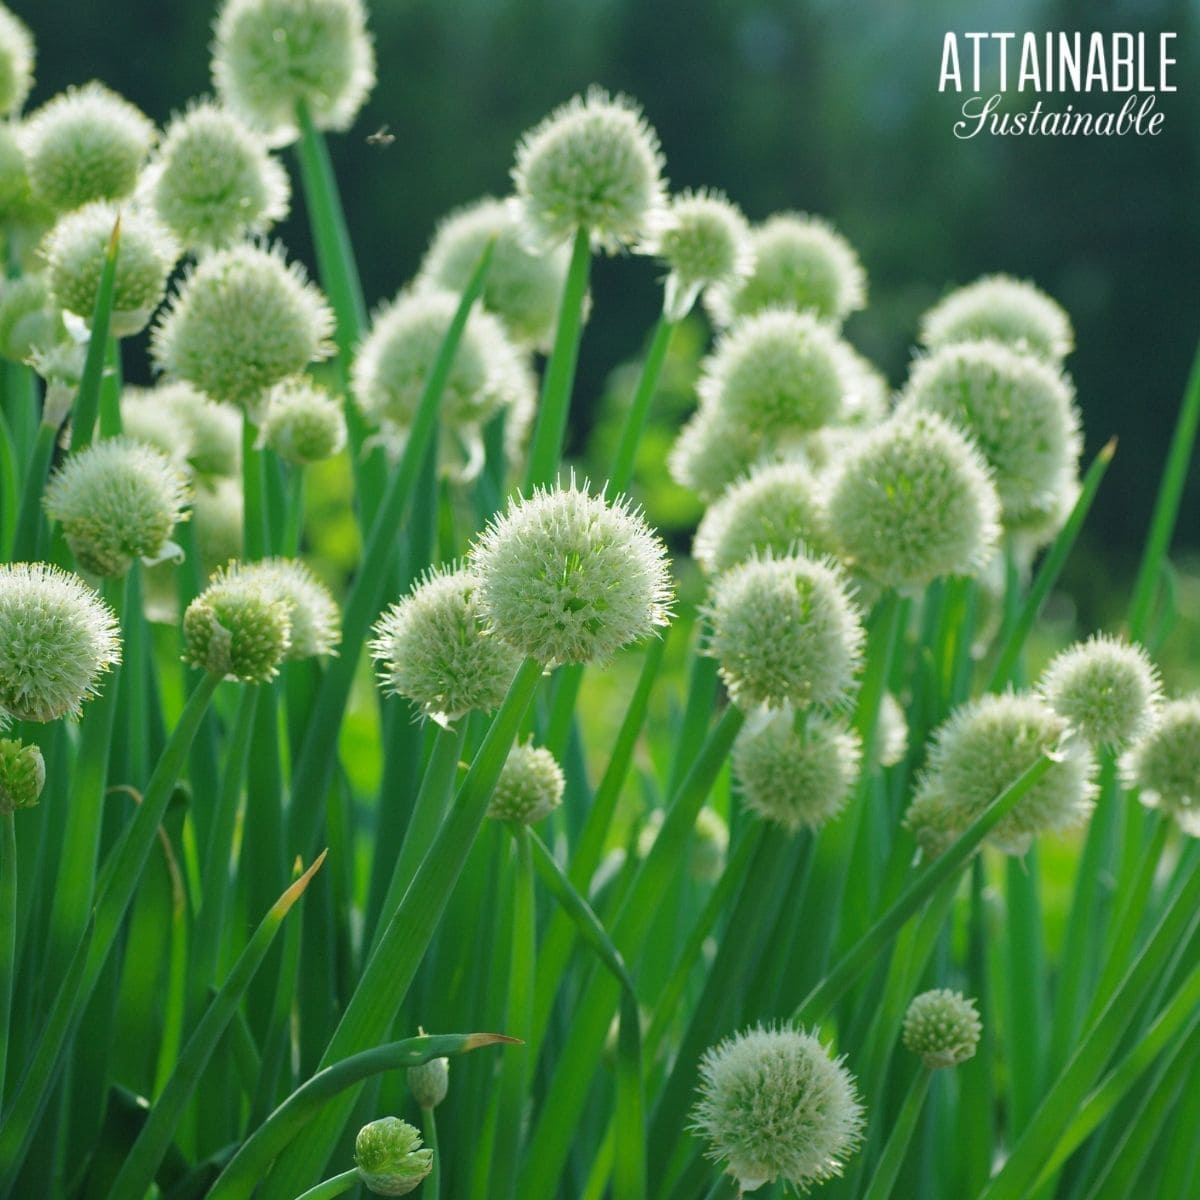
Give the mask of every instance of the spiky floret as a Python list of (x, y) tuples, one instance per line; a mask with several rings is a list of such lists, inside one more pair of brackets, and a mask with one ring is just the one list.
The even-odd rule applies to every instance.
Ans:
[(688, 313), (701, 293), (713, 298), (708, 302), (718, 306), (728, 305), (728, 297), (750, 274), (754, 261), (749, 226), (741, 210), (718, 191), (683, 191), (671, 198), (659, 228), (647, 239), (643, 249), (659, 258), (668, 268), (664, 300), (664, 311), (669, 320), (680, 320)]
[(668, 455), (667, 466), (672, 478), (679, 484), (697, 493), (702, 499), (711, 502), (759, 461), (763, 452), (758, 440), (745, 428), (727, 419), (723, 413), (712, 408), (700, 407), (683, 426)]
[(854, 1078), (839, 1059), (833, 1058), (815, 1035), (788, 1027), (775, 1029), (758, 1026), (728, 1038), (706, 1051), (700, 1063), (699, 1099), (692, 1112), (693, 1130), (708, 1142), (707, 1157), (722, 1163), (744, 1193), (779, 1179), (802, 1192), (841, 1174), (845, 1161), (861, 1144), (865, 1116)]
[(262, 579), (244, 574), (240, 564), (232, 563), (215, 573), (207, 586), (185, 610), (183, 625), (186, 663), (210, 673), (252, 684), (265, 682), (275, 677), (291, 646), (291, 605), (285, 596)]
[(225, 0), (216, 22), (212, 64), (213, 82), (223, 103), (254, 128), (264, 132), (273, 144), (285, 144), (298, 136), (298, 105), (305, 104), (316, 127), (343, 131), (351, 125), (376, 82), (375, 55), (361, 0)]
[(1018, 350), (1028, 351), (1054, 364), (1061, 364), (1074, 347), (1074, 332), (1068, 315), (1058, 303), (1031, 283), (1001, 274), (993, 274), (951, 291), (922, 317), (920, 339), (925, 346), (934, 348), (958, 342), (991, 339), (1007, 344)]
[(602, 495), (592, 495), (572, 479), (568, 485), (536, 490), (532, 496), (513, 500), (503, 514), (493, 519), (471, 549), (470, 562), (480, 581), (483, 609), (493, 633), (524, 655), (546, 664), (603, 661), (625, 645), (645, 638), (669, 621), (672, 592), (665, 545), (624, 497), (610, 502)]
[(1039, 681), (1038, 690), (1046, 701), (1081, 737), (1095, 745), (1114, 747), (1136, 740), (1150, 729), (1162, 699), (1162, 687), (1157, 669), (1142, 647), (1105, 635), (1096, 635), (1063, 651), (1050, 662)]
[(54, 215), (34, 198), (29, 180), (25, 157), (19, 139), (19, 128), (11, 123), (0, 121), (0, 223), (17, 229), (42, 227)]
[(860, 614), (850, 597), (844, 577), (832, 561), (811, 559), (798, 553), (778, 558), (769, 555), (739, 564), (715, 579), (706, 613), (711, 624), (707, 651), (718, 659), (720, 673), (735, 703), (744, 708), (820, 705), (834, 708), (845, 703), (852, 693), (864, 637)]
[(488, 815), (494, 819), (534, 824), (550, 814), (561, 804), (565, 786), (565, 778), (559, 764), (552, 753), (543, 747), (534, 747), (531, 740), (513, 746), (505, 762), (488, 807)]
[(308, 281), (299, 264), (287, 264), (282, 251), (245, 244), (208, 255), (186, 277), (153, 327), (151, 347), (156, 367), (171, 379), (188, 381), (212, 399), (241, 404), (255, 420), (267, 389), (302, 370), (313, 360), (323, 359), (332, 352), (333, 315), (322, 293)]
[(744, 427), (750, 434), (768, 440), (812, 431), (835, 420), (841, 412), (843, 389), (836, 335), (809, 314), (773, 309), (752, 315), (734, 325), (719, 341), (713, 353), (705, 360), (697, 389), (701, 405), (719, 411), (728, 423)]
[(1133, 745), (1121, 761), (1122, 773), (1126, 786), (1139, 789), (1140, 802), (1173, 818), (1185, 834), (1200, 838), (1200, 718), (1200, 694), (1170, 701), (1162, 706), (1149, 733)]
[(122, 434), (127, 438), (157, 450), (176, 465), (186, 467), (191, 449), (191, 433), (174, 411), (162, 403), (151, 389), (126, 386), (121, 389), (120, 408)]
[(856, 428), (871, 428), (883, 421), (890, 411), (890, 389), (886, 379), (876, 366), (861, 354), (844, 339), (840, 338), (835, 342), (843, 389), (841, 423)]
[(866, 300), (866, 275), (856, 252), (846, 239), (820, 218), (798, 213), (777, 213), (752, 230), (751, 240), (754, 259), (752, 272), (726, 302), (718, 295), (712, 308), (714, 319), (721, 323), (771, 307), (784, 307), (811, 312), (822, 320), (840, 324), (849, 314), (862, 308)]
[[(414, 418), (425, 383), (460, 300), (451, 292), (429, 288), (403, 292), (375, 315), (369, 333), (359, 347), (353, 365), (353, 393), (362, 411), (374, 421), (406, 429)], [(533, 388), (529, 372), (498, 319), (478, 309), (470, 314), (442, 394), (440, 410), (443, 421), (453, 428), (478, 427), (505, 406), (520, 403), (522, 393)]]
[(1052, 765), (993, 830), (988, 841), (1008, 854), (1023, 855), (1036, 835), (1073, 829), (1087, 820), (1096, 794), (1095, 760), (1089, 747), (1075, 740), (1066, 740), (1067, 723), (1034, 694), (1011, 692), (984, 696), (960, 706), (933, 734), (924, 774), (904, 822), (928, 853), (936, 854), (965, 829), (1001, 793), (1044, 754), (1052, 758)]
[(282, 382), (272, 389), (268, 398), (262, 433), (266, 444), (285, 461), (297, 467), (332, 458), (345, 446), (347, 433), (344, 412), (340, 401), (304, 375)]
[(386, 692), (411, 699), (426, 716), (443, 724), (474, 710), (491, 711), (500, 705), (519, 664), (519, 656), (509, 646), (486, 631), (478, 577), (471, 569), (431, 568), (401, 600), (391, 606), (376, 622), (370, 650), (379, 665), (380, 684)]
[(666, 194), (661, 172), (664, 164), (658, 138), (634, 102), (594, 86), (585, 95), (573, 97), (520, 138), (512, 177), (526, 227), (534, 242), (548, 246), (566, 242), (581, 228), (589, 234), (594, 247), (610, 252), (635, 245), (655, 230), (665, 208)]
[(841, 556), (858, 571), (885, 586), (920, 588), (942, 575), (974, 575), (989, 560), (999, 537), (999, 502), (987, 465), (965, 436), (934, 413), (905, 410), (845, 446), (830, 480), (827, 507), (828, 528)]
[(18, 809), (32, 806), (36, 804), (44, 786), (45, 778), (45, 767), (42, 753), (36, 744), (25, 745), (18, 740), (0, 739), (0, 813), (11, 813)]
[(861, 759), (861, 739), (841, 721), (814, 713), (795, 712), (786, 707), (780, 710), (755, 713), (742, 729), (733, 749), (733, 766), (745, 805), (760, 816), (794, 833), (802, 828), (815, 830), (838, 815), (846, 805), (858, 775)]
[(287, 606), (290, 623), (290, 642), (284, 657), (289, 660), (334, 655), (341, 639), (340, 616), (337, 604), (326, 585), (319, 581), (309, 567), (300, 560), (275, 557), (239, 565), (238, 577), (247, 583), (260, 586), (265, 594), (282, 599)]
[(121, 436), (94, 442), (85, 449), (69, 456), (46, 483), (44, 502), (48, 515), (61, 523), (66, 540), (81, 569), (102, 576), (123, 575), (137, 558), (154, 562), (177, 552), (169, 539), (176, 524), (187, 518), (184, 509), (188, 496), (186, 479), (178, 464), (150, 445)]
[(44, 722), (79, 714), (83, 702), (98, 693), (100, 676), (121, 660), (117, 618), (100, 596), (78, 576), (44, 563), (0, 564), (0, 711), (20, 720)]
[(903, 1021), (902, 1036), (905, 1047), (921, 1058), (928, 1069), (942, 1069), (959, 1065), (974, 1056), (982, 1033), (982, 1026), (974, 1001), (955, 991), (947, 989), (934, 989), (920, 994), (911, 1001)]
[(437, 1057), (417, 1066), (408, 1068), (406, 1072), (406, 1079), (410, 1092), (420, 1108), (427, 1110), (433, 1109), (443, 1102), (448, 1093), (449, 1073), (449, 1060), (445, 1057)]
[(419, 281), (458, 295), (463, 292), (488, 240), (495, 238), (492, 256), (481, 299), (484, 307), (500, 319), (515, 343), (547, 350), (552, 343), (570, 252), (565, 245), (550, 247), (540, 254), (528, 247), (517, 202), (486, 197), (447, 216), (438, 226), (420, 267)]
[(59, 212), (67, 212), (96, 199), (121, 200), (134, 192), (140, 170), (154, 140), (154, 125), (137, 107), (95, 80), (82, 87), (66, 89), (34, 112), (23, 124), (19, 138), (26, 157), (30, 183), (35, 197)]
[(20, 110), (32, 88), (35, 53), (33, 38), (27, 26), (4, 5), (0, 5), (0, 116), (8, 116)]
[(91, 323), (108, 248), (118, 216), (121, 222), (110, 325), (112, 336), (125, 337), (141, 332), (162, 299), (169, 276), (181, 252), (172, 234), (150, 213), (135, 206), (120, 210), (112, 202), (94, 201), (60, 218), (43, 242), (41, 252), (46, 264), (50, 287), (60, 306)]
[(261, 234), (287, 215), (291, 188), (285, 169), (268, 151), (263, 141), (230, 112), (212, 102), (195, 103), (171, 121), (142, 186), (158, 217), (190, 252), (224, 247), (251, 234)]
[(10, 361), (22, 363), (27, 361), (35, 349), (48, 347), (65, 336), (61, 316), (54, 304), (47, 278), (42, 272), (4, 280), (0, 284), (0, 355)]
[(969, 341), (945, 346), (915, 360), (902, 396), (902, 406), (934, 412), (957, 424), (972, 438), (992, 468), (1006, 528), (1016, 528), (1029, 519), (1043, 518), (1073, 477), (1081, 448), (1080, 423), (1071, 382), (1057, 367), (995, 341)]
[(716, 575), (754, 556), (771, 552), (781, 557), (800, 544), (810, 552), (820, 554), (832, 549), (818, 482), (802, 461), (793, 460), (757, 466), (743, 479), (731, 486), (707, 509), (698, 526), (693, 545), (693, 556), (708, 576)]
[(415, 1127), (398, 1118), (386, 1117), (375, 1121), (361, 1128), (356, 1138), (355, 1157), (360, 1180), (369, 1191), (376, 1195), (401, 1196), (413, 1191), (432, 1170), (434, 1150), (421, 1147), (421, 1136)]

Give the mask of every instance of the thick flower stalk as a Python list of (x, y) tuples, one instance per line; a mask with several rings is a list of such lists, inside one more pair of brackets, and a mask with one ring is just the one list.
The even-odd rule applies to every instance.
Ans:
[(515, 745), (510, 751), (500, 775), (488, 807), (488, 815), (494, 819), (512, 821), (527, 825), (535, 823), (550, 815), (561, 803), (565, 788), (565, 777), (554, 755), (543, 747), (536, 747), (528, 742)]

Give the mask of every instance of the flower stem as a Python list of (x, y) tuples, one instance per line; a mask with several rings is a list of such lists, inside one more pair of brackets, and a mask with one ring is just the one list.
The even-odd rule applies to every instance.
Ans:
[(270, 553), (270, 540), (269, 517), (267, 504), (265, 467), (263, 451), (256, 446), (257, 432), (248, 416), (243, 416), (242, 449), (244, 515), (243, 545), (243, 561), (252, 562), (264, 558)]
[(677, 323), (668, 319), (665, 313), (658, 318), (631, 403), (624, 422), (617, 451), (609, 475), (610, 492), (614, 495), (627, 491), (632, 479), (638, 445), (645, 427), (651, 402), (656, 390), (671, 338)]
[(892, 1127), (864, 1200), (890, 1200), (896, 1180), (908, 1149), (932, 1079), (932, 1070), (922, 1067), (912, 1081), (901, 1110)]
[(37, 558), (44, 523), (41, 504), (43, 491), (53, 456), (58, 430), (56, 425), (43, 422), (38, 428), (24, 484), (13, 542), (12, 561), (32, 561)]
[(360, 1178), (357, 1168), (352, 1168), (342, 1173), (323, 1181), (302, 1193), (296, 1200), (330, 1200), (351, 1190), (359, 1182)]
[(441, 1165), (436, 1116), (434, 1108), (421, 1108), (422, 1132), (425, 1146), (432, 1151), (432, 1167), (422, 1184), (422, 1200), (440, 1200), (441, 1184)]
[(17, 873), (15, 813), (9, 810), (0, 815), (0, 1098), (4, 1093), (4, 1089), (8, 1052), (14, 976), (16, 963)]

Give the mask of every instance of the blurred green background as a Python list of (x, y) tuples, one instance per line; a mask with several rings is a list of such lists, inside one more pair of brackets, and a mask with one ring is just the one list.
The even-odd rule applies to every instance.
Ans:
[[(377, 0), (370, 6), (381, 81), (354, 130), (331, 141), (369, 302), (386, 298), (411, 277), (439, 215), (479, 195), (506, 191), (515, 138), (556, 104), (595, 81), (638, 97), (661, 137), (673, 186), (721, 186), (756, 220), (785, 207), (824, 214), (857, 245), (871, 278), (871, 306), (848, 323), (847, 335), (899, 385), (904, 378), (920, 313), (948, 287), (997, 269), (1032, 278), (1068, 307), (1078, 330), (1078, 350), (1069, 362), (1084, 413), (1089, 455), (1116, 433), (1121, 445), (1071, 573), (1088, 624), (1109, 620), (1121, 601), (1111, 580), (1128, 580), (1140, 546), (1200, 325), (1200, 214), (1196, 190), (1200, 116), (1194, 61), (1200, 49), (1195, 4), (1133, 0), (1120, 3), (779, 0)], [(1166, 125), (1158, 138), (953, 138), (959, 99), (936, 92), (942, 37), (947, 30), (1176, 30), (1178, 92), (1158, 98)], [(208, 86), (208, 41), (214, 6), (192, 0), (9, 0), (39, 38), (35, 105), (69, 83), (100, 77), (160, 121)], [(637, 354), (659, 303), (653, 263), (620, 257), (598, 263), (594, 275), (595, 318), (585, 335), (572, 436), (579, 449), (622, 385), (613, 368)], [(678, 343), (661, 441), (668, 439), (686, 406), (691, 364), (704, 349), (701, 325)], [(696, 510), (654, 477), (642, 477), (651, 516), (681, 532)], [(1176, 543), (1184, 558), (1200, 548), (1200, 472), (1193, 470)], [(295, 254), (312, 261), (301, 213), (279, 232)], [(366, 136), (386, 123), (396, 139), (388, 146), (369, 144)], [(1119, 107), (1121, 97), (1095, 96), (1077, 106)]]

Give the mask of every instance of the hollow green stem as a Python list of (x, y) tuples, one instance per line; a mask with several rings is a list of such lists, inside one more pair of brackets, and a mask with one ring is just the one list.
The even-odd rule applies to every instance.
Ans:
[(357, 1168), (352, 1168), (307, 1189), (296, 1200), (330, 1200), (351, 1190), (360, 1182), (360, 1176)]
[(270, 533), (263, 451), (257, 447), (257, 432), (248, 416), (243, 416), (242, 451), (244, 519), (243, 535), (244, 539), (243, 559), (251, 563), (265, 557), (270, 553)]
[(424, 1145), (433, 1152), (431, 1171), (422, 1184), (422, 1200), (440, 1200), (441, 1188), (441, 1164), (436, 1115), (434, 1108), (421, 1108), (421, 1121)]
[(280, 548), (283, 556), (294, 557), (299, 553), (303, 533), (305, 510), (305, 484), (306, 474), (304, 466), (296, 465), (291, 468), (285, 524)]
[(121, 220), (119, 214), (112, 231), (100, 277), (84, 366), (72, 421), (72, 453), (79, 452), (91, 444), (99, 410), (115, 284), (116, 267), (119, 250)]
[(14, 811), (0, 813), (0, 1098), (3, 1098), (8, 1053), (14, 977), (16, 962), (17, 886), (17, 864), (15, 818)]
[(676, 324), (663, 313), (658, 319), (622, 429), (618, 446), (609, 475), (609, 491), (613, 496), (626, 492), (632, 479), (638, 446), (647, 421), (651, 402), (655, 393)]
[(54, 451), (58, 430), (56, 425), (43, 422), (39, 425), (23, 488), (13, 541), (12, 561), (32, 561), (37, 559), (41, 532), (43, 527), (42, 496)]

